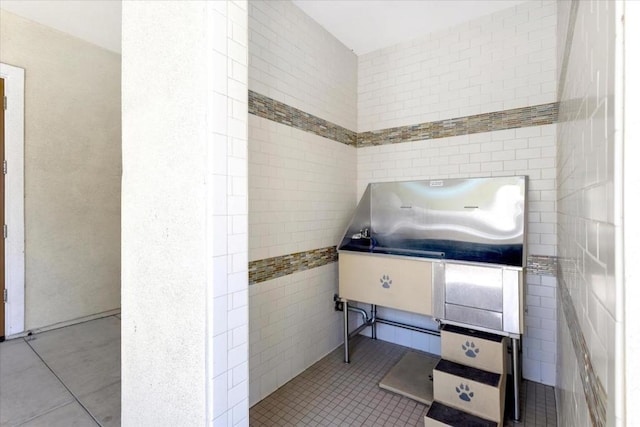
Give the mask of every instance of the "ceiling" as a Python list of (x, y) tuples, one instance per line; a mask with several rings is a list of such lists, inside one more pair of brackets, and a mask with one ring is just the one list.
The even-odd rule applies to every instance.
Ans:
[[(295, 4), (358, 55), (408, 40), (522, 3), (525, 0), (292, 0)], [(121, 21), (122, 3), (118, 0), (99, 0), (83, 1), (61, 0), (0, 0), (0, 7), (21, 16), (75, 36), (115, 52), (121, 52)]]
[(121, 49), (121, 18), (122, 4), (120, 0), (101, 0), (81, 1), (59, 0), (0, 0), (0, 8), (47, 26), (51, 27), (112, 51), (120, 53)]
[(355, 53), (359, 55), (415, 38), (471, 20), (524, 2), (524, 0), (353, 0), (292, 0), (295, 4)]

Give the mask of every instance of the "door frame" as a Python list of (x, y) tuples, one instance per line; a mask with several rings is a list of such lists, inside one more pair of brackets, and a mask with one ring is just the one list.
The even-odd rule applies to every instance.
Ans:
[(5, 242), (5, 285), (8, 295), (8, 299), (5, 308), (5, 338), (12, 338), (24, 332), (25, 328), (25, 255), (24, 212), (24, 85), (25, 73), (24, 69), (6, 64), (0, 62), (0, 75), (5, 81), (5, 95), (8, 101), (5, 113), (5, 156), (8, 172), (5, 176), (5, 220), (8, 230)]

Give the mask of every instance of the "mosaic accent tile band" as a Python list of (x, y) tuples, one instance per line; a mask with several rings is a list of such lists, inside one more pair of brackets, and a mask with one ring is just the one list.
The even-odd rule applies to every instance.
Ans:
[(558, 112), (558, 104), (554, 102), (546, 104), (500, 111), (412, 125), (358, 133), (358, 147), (364, 147), (450, 137), (463, 135), (550, 124), (557, 122)]
[(252, 285), (269, 280), (318, 267), (337, 261), (338, 255), (335, 246), (322, 248), (280, 256), (259, 260), (249, 262), (249, 285)]
[(264, 118), (327, 138), (347, 145), (356, 146), (357, 140), (357, 136), (355, 132), (283, 103), (253, 91), (249, 90), (249, 113)]
[(548, 276), (556, 276), (557, 272), (557, 257), (553, 256), (549, 256), (529, 255), (527, 258), (527, 274), (543, 275)]
[[(252, 285), (288, 275), (318, 267), (338, 261), (338, 254), (334, 245), (330, 247), (322, 248), (253, 261), (249, 262), (249, 284)], [(527, 274), (548, 275), (555, 276), (557, 268), (557, 258), (549, 256), (538, 256), (534, 255), (527, 258)]]
[(606, 425), (607, 394), (604, 387), (596, 373), (593, 367), (590, 356), (590, 352), (580, 326), (573, 301), (565, 284), (563, 277), (564, 272), (562, 266), (559, 270), (559, 275), (558, 286), (560, 301), (570, 334), (585, 395), (592, 425), (598, 427)]
[(558, 118), (558, 103), (551, 103), (475, 115), (378, 130), (357, 133), (295, 108), (250, 90), (249, 95), (249, 113), (264, 118), (343, 143), (355, 147), (364, 147), (441, 138), (501, 130), (543, 125), (556, 123)]

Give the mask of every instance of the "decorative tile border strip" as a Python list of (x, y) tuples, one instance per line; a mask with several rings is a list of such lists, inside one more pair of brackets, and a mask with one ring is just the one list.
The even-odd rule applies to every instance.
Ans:
[[(281, 277), (298, 272), (318, 267), (334, 262), (338, 261), (338, 256), (335, 245), (330, 247), (322, 248), (253, 261), (249, 262), (249, 284), (251, 285)], [(548, 256), (538, 256), (534, 255), (528, 257), (527, 264), (527, 274), (550, 275), (555, 276), (557, 267), (557, 258)]]
[(606, 420), (607, 394), (602, 384), (593, 367), (590, 356), (590, 352), (580, 326), (574, 304), (565, 283), (563, 267), (561, 262), (559, 270), (558, 290), (560, 302), (565, 317), (572, 342), (582, 383), (592, 425), (598, 427), (606, 425)]
[(350, 130), (288, 105), (253, 91), (249, 90), (249, 98), (248, 103), (249, 113), (264, 118), (327, 138), (347, 145), (356, 146), (357, 138), (356, 132)]
[(358, 133), (358, 148), (364, 147), (440, 138), (525, 127), (545, 125), (557, 122), (558, 103), (551, 103), (494, 112), (443, 120), (379, 130)]
[(262, 282), (295, 273), (322, 266), (337, 261), (338, 255), (335, 246), (322, 248), (280, 256), (249, 262), (249, 285), (253, 285)]
[(527, 258), (527, 274), (531, 274), (551, 276), (557, 276), (557, 257), (551, 256), (529, 255)]
[(356, 148), (441, 138), (509, 129), (543, 125), (556, 123), (558, 118), (558, 102), (551, 103), (443, 120), (378, 130), (357, 133), (313, 115), (253, 91), (249, 90), (249, 113), (264, 118), (346, 144)]

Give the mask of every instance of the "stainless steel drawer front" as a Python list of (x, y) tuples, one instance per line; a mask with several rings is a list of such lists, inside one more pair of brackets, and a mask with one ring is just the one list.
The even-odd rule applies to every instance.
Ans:
[[(449, 304), (453, 304), (487, 310), (501, 313), (503, 309), (502, 269), (456, 264), (446, 264), (445, 275), (445, 302)], [(502, 321), (500, 318), (500, 330), (502, 326)]]
[(511, 333), (519, 334), (523, 333), (522, 327), (523, 319), (522, 307), (523, 305), (521, 284), (522, 280), (521, 278), (522, 272), (515, 270), (504, 269), (503, 274), (503, 315), (504, 313), (503, 325), (504, 331)]
[(500, 331), (502, 330), (502, 314), (496, 312), (451, 304), (445, 304), (445, 318), (448, 320), (458, 322), (465, 324), (478, 326), (495, 330)]

